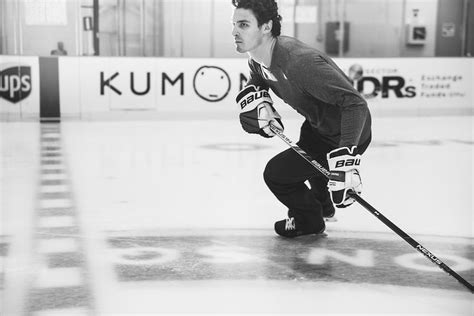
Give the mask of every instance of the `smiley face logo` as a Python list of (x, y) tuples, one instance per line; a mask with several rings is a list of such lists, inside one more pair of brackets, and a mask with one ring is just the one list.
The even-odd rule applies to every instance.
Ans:
[(229, 92), (231, 87), (231, 83), (229, 75), (221, 68), (214, 66), (202, 66), (196, 71), (193, 82), (193, 86), (195, 91), (198, 96), (207, 101), (212, 102), (216, 102), (221, 100), (225, 98)]

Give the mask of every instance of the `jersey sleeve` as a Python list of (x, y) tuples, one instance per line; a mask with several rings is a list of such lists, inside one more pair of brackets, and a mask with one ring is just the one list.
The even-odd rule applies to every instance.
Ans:
[(350, 81), (345, 75), (333, 62), (326, 60), (320, 56), (312, 55), (299, 62), (296, 68), (296, 72), (293, 74), (304, 93), (308, 94), (330, 106), (339, 106), (341, 113), (341, 136), (339, 146), (357, 146), (361, 136), (368, 113), (368, 108), (367, 103), (364, 99), (353, 87)]

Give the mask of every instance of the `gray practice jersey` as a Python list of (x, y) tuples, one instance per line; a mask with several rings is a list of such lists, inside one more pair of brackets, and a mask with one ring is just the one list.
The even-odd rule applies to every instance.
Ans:
[(247, 85), (253, 85), (265, 89), (270, 89), (279, 97), (307, 119), (313, 128), (330, 144), (335, 147), (359, 145), (369, 139), (371, 131), (371, 118), (367, 103), (353, 86), (350, 80), (336, 64), (325, 54), (291, 37), (279, 36), (275, 44), (271, 60), (271, 65), (268, 69), (253, 60), (249, 59), (250, 75)]

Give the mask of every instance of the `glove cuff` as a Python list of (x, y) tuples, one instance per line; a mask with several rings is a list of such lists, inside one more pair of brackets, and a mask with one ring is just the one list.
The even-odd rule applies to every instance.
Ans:
[(357, 146), (352, 146), (350, 147), (342, 147), (335, 149), (331, 151), (327, 154), (327, 158), (329, 161), (329, 159), (344, 155), (352, 155), (352, 156), (357, 154)]
[(358, 168), (360, 165), (361, 159), (361, 155), (357, 153), (357, 146), (352, 146), (351, 148), (347, 147), (343, 147), (336, 149), (332, 151), (327, 154), (327, 158), (330, 172), (335, 170), (340, 171), (347, 171)]

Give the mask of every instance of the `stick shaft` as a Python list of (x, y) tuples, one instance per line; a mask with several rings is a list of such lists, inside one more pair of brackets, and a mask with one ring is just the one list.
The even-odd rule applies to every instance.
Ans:
[(453, 277), (467, 288), (472, 292), (474, 292), (474, 288), (472, 284), (471, 284), (448, 266), (443, 262), (436, 256), (406, 233), (378, 211), (360, 196), (356, 194), (350, 194), (354, 199), (367, 210), (375, 216), (393, 231), (414, 248), (421, 253), (427, 258), (441, 269)]
[[(466, 280), (454, 271), (437, 257), (416, 241), (382, 214), (361, 197), (357, 194), (353, 193), (350, 196), (362, 206), (376, 217), (393, 231), (409, 244), (441, 269), (453, 277), (467, 288), (473, 293), (474, 289), (473, 285)], [(283, 134), (281, 130), (270, 123), (270, 129), (281, 139), (303, 158), (317, 169), (321, 173), (329, 179), (330, 172), (321, 165), (302, 149)]]

